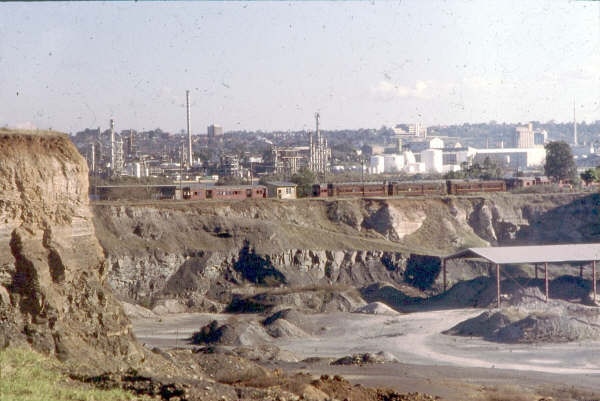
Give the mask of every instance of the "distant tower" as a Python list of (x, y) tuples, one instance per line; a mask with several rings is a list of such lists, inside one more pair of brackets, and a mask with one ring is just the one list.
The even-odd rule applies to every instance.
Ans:
[(133, 157), (133, 156), (135, 152), (134, 138), (134, 134), (132, 129), (130, 129), (128, 142), (127, 143), (127, 153), (128, 157)]
[(575, 146), (578, 145), (577, 129), (576, 114), (575, 101), (573, 101), (573, 143)]
[(121, 176), (123, 169), (124, 165), (123, 152), (123, 143), (121, 139), (117, 141), (115, 137), (114, 125), (114, 121), (112, 118), (110, 121), (110, 129), (111, 151), (111, 158), (110, 175), (113, 177)]
[(313, 139), (313, 134), (309, 134), (309, 169), (316, 173), (326, 174), (327, 166), (331, 150), (328, 148), (326, 139), (322, 137), (319, 126), (320, 114), (315, 112), (316, 130)]
[(110, 141), (111, 151), (110, 155), (111, 159), (110, 163), (111, 175), (114, 175), (115, 170), (116, 154), (116, 145), (115, 141), (114, 124), (114, 120), (110, 118)]
[(188, 146), (188, 153), (187, 158), (188, 168), (192, 168), (192, 142), (190, 124), (190, 113), (189, 90), (186, 90), (186, 97), (187, 119), (187, 124)]
[(96, 154), (95, 145), (93, 142), (91, 145), (91, 159), (90, 166), (92, 173), (95, 173), (96, 169), (95, 152)]

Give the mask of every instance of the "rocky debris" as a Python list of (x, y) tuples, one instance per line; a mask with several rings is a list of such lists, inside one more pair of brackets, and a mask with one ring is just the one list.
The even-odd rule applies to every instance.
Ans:
[[(438, 399), (424, 394), (402, 394), (391, 390), (381, 389), (375, 389), (359, 385), (353, 385), (340, 376), (332, 376), (324, 375), (316, 379), (312, 375), (305, 373), (285, 374), (281, 369), (267, 369), (245, 358), (241, 358), (232, 351), (220, 346), (199, 349), (192, 353), (182, 350), (172, 351), (173, 356), (179, 363), (188, 365), (203, 376), (214, 379), (215, 383), (208, 387), (215, 388), (224, 383), (232, 384), (239, 399), (268, 400), (287, 400), (291, 401), (306, 400), (320, 401), (345, 399), (360, 401), (395, 400), (408, 401), (429, 401)], [(231, 399), (227, 393), (227, 399)]]
[(255, 295), (247, 296), (236, 294), (227, 309), (228, 313), (269, 313), (284, 308), (292, 308), (309, 313), (319, 313), (345, 311), (351, 311), (365, 304), (359, 293), (355, 290), (347, 287), (325, 286), (317, 286), (313, 287), (285, 288), (262, 292)]
[(403, 394), (392, 390), (382, 389), (373, 389), (359, 385), (353, 385), (343, 378), (336, 375), (332, 376), (326, 375), (322, 375), (319, 379), (312, 382), (314, 387), (333, 398), (342, 400), (343, 399), (358, 401), (434, 401), (441, 398), (421, 393), (411, 393)]
[(399, 314), (399, 313), (385, 304), (381, 302), (373, 302), (358, 308), (353, 311), (355, 313), (372, 314), (391, 315), (395, 315)]
[(410, 311), (411, 306), (420, 305), (425, 302), (426, 294), (415, 288), (407, 285), (398, 285), (387, 282), (378, 282), (362, 288), (360, 290), (362, 297), (370, 304), (377, 302), (385, 304), (393, 310), (403, 312)]
[(187, 311), (189, 309), (178, 299), (166, 299), (157, 301), (151, 311), (154, 315), (164, 315), (174, 313), (182, 313)]
[(301, 329), (290, 322), (284, 319), (278, 319), (270, 324), (265, 326), (267, 333), (271, 336), (275, 338), (299, 338), (306, 337), (309, 335)]
[(257, 363), (231, 353), (208, 353), (198, 352), (194, 354), (194, 362), (198, 372), (219, 382), (229, 384), (240, 383), (259, 378), (262, 380), (272, 377), (272, 372), (268, 369), (264, 368)]
[(210, 345), (203, 347), (196, 348), (193, 353), (212, 354), (220, 354), (232, 356), (237, 356), (253, 362), (279, 361), (292, 362), (297, 362), (298, 358), (289, 351), (285, 351), (274, 345), (270, 344), (264, 344), (250, 347), (244, 346), (238, 347), (234, 347), (218, 345)]
[(600, 312), (595, 308), (559, 300), (550, 300), (546, 303), (542, 294), (538, 288), (526, 288), (518, 291), (512, 296), (513, 306), (503, 308), (501, 311), (486, 311), (480, 315), (460, 323), (448, 330), (443, 334), (481, 337), (489, 341), (505, 343), (556, 343), (587, 340), (600, 340)]
[[(496, 281), (490, 273), (484, 271), (484, 275), (468, 280), (457, 282), (445, 292), (427, 297), (427, 293), (421, 292), (414, 288), (390, 283), (377, 283), (361, 288), (360, 293), (367, 302), (383, 302), (395, 310), (402, 312), (412, 312), (420, 310), (454, 308), (493, 308), (497, 306), (497, 294)], [(542, 303), (546, 297), (539, 292), (544, 286), (544, 280), (527, 277), (527, 273), (516, 268), (509, 272), (511, 279), (503, 279), (501, 283), (502, 301), (503, 306), (514, 306), (521, 303), (523, 298), (527, 298), (529, 303), (536, 301)], [(594, 305), (591, 296), (591, 281), (583, 278), (571, 276), (560, 276), (549, 280), (549, 297), (586, 305)]]
[(142, 306), (125, 302), (121, 302), (121, 304), (125, 313), (130, 319), (141, 318), (156, 318), (158, 317), (156, 313)]
[(510, 317), (505, 313), (495, 311), (487, 311), (471, 319), (466, 320), (443, 332), (443, 334), (459, 336), (474, 337), (482, 337), (486, 339), (493, 338), (497, 331), (505, 327), (513, 322), (515, 317)]
[(350, 356), (346, 356), (333, 361), (329, 364), (334, 365), (360, 365), (380, 363), (393, 362), (397, 362), (397, 359), (392, 354), (385, 352), (381, 351), (377, 353), (368, 353), (354, 354)]
[(366, 201), (365, 210), (367, 214), (362, 224), (362, 228), (366, 230), (372, 230), (384, 236), (386, 239), (399, 242), (409, 235), (414, 233), (420, 229), (427, 218), (427, 214), (422, 205), (415, 204), (408, 208), (400, 208), (391, 203), (372, 200)]
[(268, 344), (264, 345), (260, 345), (251, 347), (236, 347), (231, 350), (234, 354), (251, 361), (261, 361), (259, 362), (271, 361), (297, 362), (298, 358), (292, 353), (288, 351), (282, 350), (276, 346)]
[(193, 344), (211, 344), (243, 346), (249, 346), (263, 344), (269, 341), (270, 337), (260, 323), (253, 321), (245, 321), (234, 319), (229, 319), (225, 324), (219, 325), (218, 321), (214, 320), (209, 323), (193, 334), (189, 341)]
[(267, 317), (261, 322), (267, 331), (272, 337), (279, 338), (298, 338), (305, 337), (314, 330), (313, 324), (309, 321), (304, 314), (294, 309), (287, 308), (276, 312)]
[(328, 202), (326, 203), (327, 217), (333, 222), (344, 224), (355, 230), (360, 230), (364, 219), (362, 212), (363, 211), (363, 207), (362, 203), (351, 200), (338, 200), (340, 201)]
[(171, 382), (164, 383), (152, 377), (140, 375), (136, 370), (130, 370), (123, 374), (105, 373), (100, 375), (92, 376), (84, 376), (70, 375), (73, 379), (94, 385), (100, 388), (105, 389), (121, 388), (138, 395), (144, 395), (161, 399), (167, 401), (186, 401), (191, 400), (190, 395), (192, 393), (190, 385), (181, 383)]

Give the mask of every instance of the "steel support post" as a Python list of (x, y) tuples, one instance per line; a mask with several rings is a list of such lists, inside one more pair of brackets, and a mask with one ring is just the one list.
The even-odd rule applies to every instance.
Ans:
[(546, 302), (548, 301), (549, 297), (549, 290), (548, 271), (548, 263), (546, 262), (544, 263), (545, 287), (545, 296)]
[(595, 259), (592, 263), (592, 278), (593, 292), (594, 302), (596, 302), (597, 291), (597, 287), (596, 280), (597, 282), (596, 275), (596, 263)]
[(443, 279), (443, 287), (444, 293), (447, 289), (447, 272), (446, 267), (447, 269), (447, 263), (446, 259), (443, 259), (442, 261)]
[(497, 288), (497, 304), (499, 310), (501, 306), (501, 299), (500, 280), (500, 265), (498, 264), (496, 264), (496, 268)]

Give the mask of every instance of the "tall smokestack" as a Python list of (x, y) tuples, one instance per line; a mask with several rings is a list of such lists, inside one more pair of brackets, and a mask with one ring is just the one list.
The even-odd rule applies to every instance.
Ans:
[(110, 132), (111, 154), (111, 166), (110, 164), (111, 171), (111, 175), (113, 175), (115, 170), (116, 156), (116, 145), (115, 141), (114, 124), (114, 120), (110, 118)]
[(96, 169), (95, 164), (95, 145), (93, 142), (91, 145), (91, 169), (92, 173), (95, 173)]
[(573, 141), (574, 145), (578, 145), (577, 128), (576, 115), (575, 100), (573, 103)]
[(188, 163), (188, 168), (192, 168), (192, 141), (191, 137), (190, 120), (190, 109), (189, 94), (189, 90), (186, 90), (186, 97), (187, 119), (187, 124), (188, 146), (188, 155), (187, 159)]

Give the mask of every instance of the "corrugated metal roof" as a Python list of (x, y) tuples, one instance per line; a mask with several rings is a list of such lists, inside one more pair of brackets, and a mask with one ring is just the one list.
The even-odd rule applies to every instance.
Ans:
[(446, 257), (445, 259), (472, 258), (483, 258), (495, 264), (545, 263), (588, 262), (596, 260), (600, 260), (600, 243), (594, 243), (590, 244), (571, 244), (528, 246), (494, 247), (478, 248), (469, 248)]
[(270, 181), (266, 183), (266, 184), (270, 186), (283, 187), (297, 187), (298, 185), (296, 183), (284, 181)]

